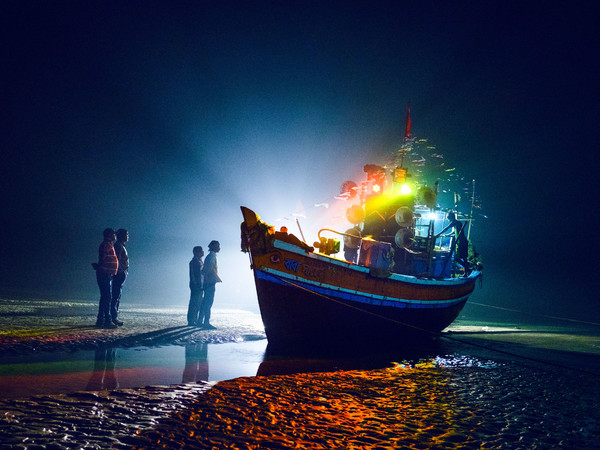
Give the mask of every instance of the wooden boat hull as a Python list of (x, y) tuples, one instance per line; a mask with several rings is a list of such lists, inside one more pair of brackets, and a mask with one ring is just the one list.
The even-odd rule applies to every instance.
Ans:
[(261, 233), (251, 233), (256, 221), (251, 220), (245, 222), (250, 237), (247, 249), (250, 253), (261, 314), (270, 347), (288, 349), (314, 346), (371, 345), (387, 346), (410, 339), (417, 335), (435, 335), (454, 321), (461, 311), (473, 289), (480, 273), (474, 272), (468, 278), (434, 279), (395, 274), (384, 276), (378, 271), (314, 252), (294, 236), (286, 233), (272, 233), (264, 239)]
[(404, 308), (392, 306), (370, 304), (356, 299), (337, 297), (333, 291), (326, 289), (309, 290), (311, 286), (297, 281), (290, 285), (261, 271), (255, 271), (255, 278), (261, 314), (270, 347), (285, 349), (302, 348), (314, 346), (340, 346), (371, 345), (376, 344), (382, 347), (402, 344), (416, 336), (421, 336), (444, 329), (456, 319), (467, 300), (466, 296), (443, 308)]

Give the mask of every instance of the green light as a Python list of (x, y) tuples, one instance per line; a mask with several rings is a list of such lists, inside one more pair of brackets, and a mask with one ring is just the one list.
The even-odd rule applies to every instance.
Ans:
[(412, 191), (411, 187), (408, 184), (404, 183), (400, 185), (400, 194), (403, 195), (407, 195), (411, 193)]

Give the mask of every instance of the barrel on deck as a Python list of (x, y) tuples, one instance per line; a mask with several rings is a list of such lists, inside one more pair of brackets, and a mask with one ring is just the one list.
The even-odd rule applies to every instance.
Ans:
[(392, 253), (392, 247), (390, 243), (368, 240), (363, 238), (361, 245), (359, 256), (359, 264), (372, 269), (385, 271), (389, 270), (393, 262)]

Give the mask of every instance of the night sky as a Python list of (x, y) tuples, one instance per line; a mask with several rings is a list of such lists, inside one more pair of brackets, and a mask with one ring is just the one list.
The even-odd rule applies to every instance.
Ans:
[(247, 256), (239, 251), (240, 204), (251, 207), (268, 222), (287, 225), (295, 233), (294, 213), (304, 212), (307, 230), (326, 202), (332, 206), (344, 180), (361, 181), (363, 164), (382, 164), (402, 143), (407, 103), (411, 103), (413, 136), (426, 139), (467, 181), (475, 178), (481, 209), (471, 237), (485, 264), (484, 284), (473, 301), (580, 319), (600, 319), (598, 300), (598, 240), (595, 223), (598, 143), (592, 135), (598, 125), (598, 36), (591, 2), (429, 1), (314, 2), (310, 1), (172, 1), (82, 2), (17, 0), (0, 4), (2, 72), (1, 189), (3, 238), (0, 259), (0, 293), (5, 296), (94, 300), (99, 296), (92, 265), (105, 227), (129, 229), (131, 269), (122, 301), (186, 306), (189, 297), (187, 268), (194, 244), (206, 247), (213, 238), (221, 241), (220, 270), (224, 283), (218, 287), (215, 306), (255, 308), (255, 293)]

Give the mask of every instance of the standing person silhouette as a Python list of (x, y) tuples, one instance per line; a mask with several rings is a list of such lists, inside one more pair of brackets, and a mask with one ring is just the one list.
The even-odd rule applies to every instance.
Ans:
[(118, 269), (118, 261), (113, 244), (116, 238), (113, 228), (106, 228), (103, 233), (104, 239), (99, 247), (99, 254), (98, 263), (93, 263), (92, 265), (96, 271), (97, 282), (100, 290), (99, 312), (97, 318), (96, 327), (101, 328), (117, 328), (112, 322), (110, 309), (112, 296), (111, 288), (112, 280)]
[(189, 273), (190, 301), (189, 301), (187, 317), (188, 326), (194, 326), (199, 325), (199, 316), (203, 290), (203, 277), (202, 273), (203, 265), (202, 257), (205, 255), (201, 246), (197, 246), (193, 248), (193, 257), (189, 264)]
[(457, 251), (458, 255), (455, 259), (464, 267), (464, 276), (467, 277), (470, 272), (468, 258), (468, 241), (464, 232), (464, 224), (457, 220), (454, 212), (448, 212), (447, 217), (449, 224), (437, 234), (434, 236), (437, 238), (451, 228), (453, 227), (457, 245)]
[(204, 281), (204, 296), (201, 304), (200, 313), (200, 317), (198, 323), (203, 329), (215, 329), (215, 327), (210, 324), (211, 310), (214, 300), (216, 282), (222, 282), (218, 274), (218, 270), (216, 254), (220, 251), (220, 245), (218, 241), (214, 240), (209, 243), (209, 253), (205, 259), (203, 271)]
[(114, 245), (115, 251), (118, 261), (118, 268), (117, 273), (114, 277), (112, 283), (111, 313), (112, 323), (118, 326), (122, 326), (123, 322), (118, 319), (118, 315), (120, 300), (122, 293), (122, 287), (128, 275), (129, 261), (126, 245), (128, 241), (129, 237), (128, 231), (124, 229), (119, 229), (116, 233), (117, 240)]

